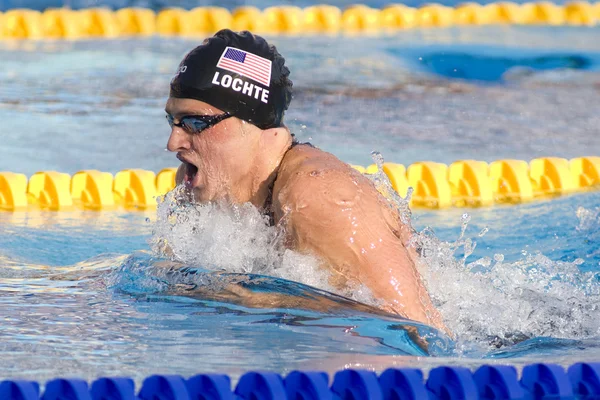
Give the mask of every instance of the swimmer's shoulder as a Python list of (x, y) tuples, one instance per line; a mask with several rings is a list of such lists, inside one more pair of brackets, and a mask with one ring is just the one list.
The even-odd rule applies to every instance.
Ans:
[(404, 236), (397, 212), (377, 190), (374, 185), (368, 178), (348, 164), (331, 154), (317, 148), (306, 145), (297, 145), (288, 151), (283, 161), (273, 190), (274, 212), (277, 221), (287, 212), (283, 208), (287, 207), (293, 210), (311, 208), (321, 210), (315, 214), (322, 216), (330, 212), (340, 211), (340, 205), (347, 207), (357, 207), (364, 210), (370, 219), (381, 218), (386, 221), (386, 225), (398, 235)]
[(363, 176), (348, 164), (342, 161), (332, 154), (311, 145), (299, 143), (293, 146), (286, 154), (281, 164), (274, 190), (276, 194), (280, 189), (289, 188), (290, 185), (299, 184), (306, 180), (313, 181), (316, 176), (326, 179), (327, 176), (340, 175), (349, 177)]
[(308, 206), (321, 208), (330, 206), (337, 201), (344, 201), (358, 197), (356, 191), (369, 191), (373, 188), (369, 180), (353, 168), (330, 153), (308, 145), (297, 145), (288, 151), (281, 164), (273, 190), (273, 203), (276, 220), (286, 211), (282, 208), (300, 209)]

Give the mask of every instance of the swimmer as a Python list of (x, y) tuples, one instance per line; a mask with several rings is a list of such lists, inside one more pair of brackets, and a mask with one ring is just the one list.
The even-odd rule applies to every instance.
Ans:
[(191, 192), (196, 202), (228, 201), (239, 204), (249, 202), (268, 215), (272, 223), (285, 231), (285, 246), (297, 252), (316, 255), (331, 273), (330, 284), (337, 289), (348, 289), (365, 285), (382, 305), (382, 309), (447, 331), (423, 283), (415, 265), (416, 255), (414, 249), (407, 247), (410, 236), (410, 228), (402, 223), (397, 212), (367, 178), (334, 156), (310, 145), (298, 143), (284, 124), (284, 115), (292, 98), (292, 82), (283, 57), (262, 38), (247, 32), (236, 33), (229, 30), (222, 30), (185, 55), (170, 85), (170, 94), (165, 109), (171, 130), (167, 147), (182, 163), (176, 174), (177, 185), (183, 183)]

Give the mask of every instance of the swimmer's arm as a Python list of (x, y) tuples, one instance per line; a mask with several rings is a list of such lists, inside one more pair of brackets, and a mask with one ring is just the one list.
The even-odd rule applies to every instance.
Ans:
[(283, 222), (292, 247), (299, 251), (312, 253), (322, 258), (335, 271), (333, 280), (353, 282), (366, 285), (376, 298), (384, 300), (387, 304), (383, 308), (411, 319), (429, 324), (446, 330), (439, 313), (434, 307), (414, 263), (394, 227), (390, 225), (389, 210), (383, 205), (381, 197), (376, 190), (365, 178), (347, 170), (342, 166), (334, 168), (329, 167), (319, 170), (318, 165), (313, 173), (306, 171), (291, 177), (278, 198), (279, 206), (288, 211)]
[[(209, 286), (192, 287), (184, 284), (177, 285), (169, 290), (169, 294), (180, 295), (203, 300), (220, 301), (237, 304), (251, 308), (275, 308), (304, 309), (324, 313), (330, 313), (350, 310), (373, 314), (383, 314), (381, 310), (371, 306), (338, 298), (290, 295), (282, 293), (268, 293), (251, 290), (238, 283), (232, 283), (221, 288)], [(412, 325), (395, 324), (396, 329), (405, 330), (414, 343), (421, 347), (427, 353), (429, 344), (426, 339), (420, 336), (417, 329)]]

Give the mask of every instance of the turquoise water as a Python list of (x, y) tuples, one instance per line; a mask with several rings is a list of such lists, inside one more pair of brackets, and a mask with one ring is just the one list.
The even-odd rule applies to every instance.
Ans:
[[(331, 295), (308, 258), (268, 251), (274, 236), (247, 208), (234, 213), (204, 208), (187, 210), (186, 220), (174, 228), (162, 217), (170, 205), (162, 204), (158, 213), (68, 212), (0, 213), (1, 377), (43, 380), (58, 376), (132, 375), (136, 380), (153, 373), (191, 374), (215, 370), (235, 376), (253, 368), (286, 373), (296, 368), (332, 371), (348, 366), (382, 369), (392, 365), (428, 368), (440, 364), (476, 365), (489, 362), (527, 363), (537, 359), (565, 364), (600, 358), (600, 281), (600, 193), (586, 193), (517, 206), (437, 211), (414, 210), (412, 222), (425, 247), (422, 272), (436, 304), (456, 336), (454, 341), (424, 326), (381, 315), (355, 301), (369, 301), (358, 293), (343, 293), (354, 301)], [(599, 96), (597, 29), (555, 29), (550, 41), (547, 28), (480, 28), (416, 31), (378, 38), (273, 38), (290, 65), (296, 93), (286, 122), (297, 135), (353, 164), (371, 164), (370, 151), (380, 151), (386, 160), (405, 164), (425, 160), (449, 163), (462, 157), (490, 161), (501, 158), (572, 157), (597, 154), (600, 144), (596, 106)], [(156, 170), (177, 165), (175, 157), (164, 150), (168, 134), (163, 109), (169, 80), (183, 54), (198, 41), (156, 38), (144, 40), (26, 43), (0, 42), (0, 169), (31, 175), (41, 169), (72, 173), (91, 168), (112, 172), (131, 167)], [(251, 308), (211, 295), (211, 290), (231, 282), (262, 293), (283, 293), (337, 306), (331, 311)], [(183, 263), (165, 266), (155, 255), (156, 239), (167, 234), (174, 238)], [(428, 347), (409, 333), (415, 325)]]

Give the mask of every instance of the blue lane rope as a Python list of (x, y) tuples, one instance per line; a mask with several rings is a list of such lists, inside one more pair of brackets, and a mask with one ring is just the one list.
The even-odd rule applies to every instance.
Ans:
[(40, 394), (40, 385), (36, 382), (17, 380), (7, 380), (0, 382), (0, 400), (213, 400), (423, 400), (486, 400), (515, 399), (526, 400), (559, 399), (582, 400), (600, 399), (600, 363), (578, 363), (570, 366), (566, 372), (560, 365), (540, 363), (524, 366), (520, 380), (516, 368), (509, 366), (494, 366), (484, 365), (473, 372), (466, 368), (443, 366), (432, 369), (425, 380), (423, 371), (416, 369), (388, 369), (378, 376), (373, 371), (350, 369), (336, 372), (330, 385), (327, 373), (315, 371), (293, 371), (285, 377), (269, 372), (249, 372), (241, 376), (237, 385), (232, 389), (230, 378), (226, 375), (214, 374), (202, 374), (186, 379), (178, 375), (154, 375), (145, 379), (137, 395), (133, 379), (121, 377), (103, 377), (93, 382), (90, 387), (86, 381), (79, 379), (55, 379), (46, 383), (44, 393)]

